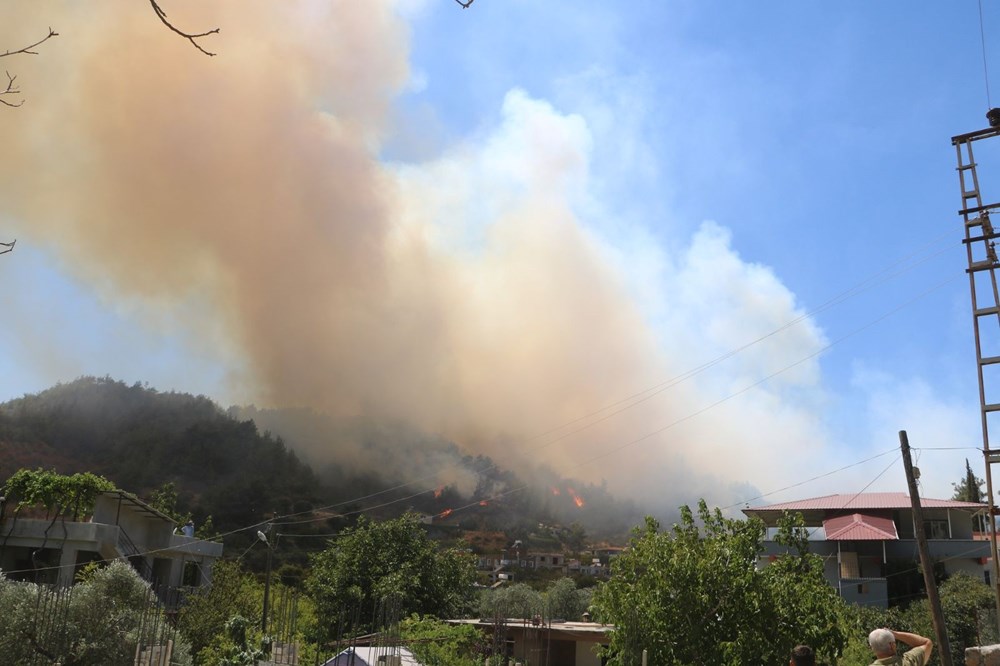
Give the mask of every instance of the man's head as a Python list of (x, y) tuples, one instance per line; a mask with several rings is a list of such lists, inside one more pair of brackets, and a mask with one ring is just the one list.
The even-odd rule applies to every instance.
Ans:
[(815, 658), (814, 651), (809, 646), (803, 645), (799, 645), (794, 648), (791, 653), (790, 666), (815, 666)]
[(896, 652), (894, 635), (887, 629), (881, 628), (873, 630), (870, 634), (868, 640), (870, 646), (878, 658), (894, 655)]

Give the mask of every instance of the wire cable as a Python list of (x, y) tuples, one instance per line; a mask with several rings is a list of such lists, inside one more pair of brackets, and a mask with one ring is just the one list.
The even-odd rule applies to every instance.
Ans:
[[(837, 344), (877, 324), (932, 292), (955, 280), (958, 276), (949, 278), (934, 285), (856, 329), (834, 340), (818, 350), (726, 396), (657, 429), (598, 455), (564, 468), (564, 470), (575, 470), (617, 453), (624, 449), (647, 440), (708, 411), (763, 384), (777, 376), (795, 367), (824, 353)], [(284, 519), (331, 509), (378, 496), (403, 488), (437, 475), (433, 475), (361, 497), (325, 506), (279, 516), (247, 526), (231, 530), (210, 539), (201, 539), (200, 542), (211, 542), (242, 531), (254, 529), (272, 523), (286, 525), (310, 523), (337, 517), (345, 517), (389, 506), (433, 491), (425, 490), (377, 505), (335, 515), (315, 517), (299, 521), (285, 521)], [(481, 506), (483, 501), (494, 501), (529, 488), (528, 483), (474, 502), (451, 509), (451, 513), (477, 506)], [(871, 286), (860, 288), (874, 278), (870, 276), (854, 287), (831, 299), (817, 309), (822, 309), (860, 293)], [(724, 356), (728, 357), (800, 321), (810, 315), (803, 315), (775, 331)], [(11, 571), (7, 573), (25, 573), (63, 568), (59, 565), (27, 570)], [(149, 550), (138, 555), (148, 555), (176, 549), (174, 546)], [(941, 253), (939, 251), (921, 260), (917, 265)], [(895, 273), (897, 275), (914, 268), (912, 266)], [(481, 471), (485, 471), (498, 467), (494, 464)], [(111, 558), (99, 561), (106, 562), (121, 558)], [(874, 276), (885, 274), (884, 270)], [(878, 478), (877, 476), (866, 488)], [(544, 448), (555, 442), (550, 442)], [(888, 467), (880, 475), (887, 471)]]
[[(842, 302), (892, 278), (902, 274), (944, 252), (947, 247), (922, 258), (914, 264), (893, 273), (888, 272), (888, 268), (900, 265), (918, 253), (914, 252), (830, 299), (815, 309), (794, 319), (775, 330), (671, 379), (549, 431), (544, 434), (550, 434), (560, 429), (596, 415), (605, 410), (620, 406), (615, 410), (561, 435), (534, 449), (535, 453), (550, 447), (556, 443), (605, 421), (704, 371), (713, 366), (815, 314)], [(827, 351), (835, 345), (878, 323), (934, 291), (957, 279), (952, 277), (936, 284), (859, 328), (837, 339), (815, 352), (730, 395), (643, 437), (612, 450), (612, 453), (662, 432), (747, 391)], [(290, 517), (309, 514), (315, 511), (327, 510), (376, 497), (438, 477), (434, 473), (361, 497), (285, 516)], [(402, 498), (378, 505), (378, 508), (417, 497), (433, 490), (422, 490)], [(496, 463), (474, 471), (479, 474), (498, 468)], [(574, 469), (600, 458), (606, 457), (609, 453), (567, 469)], [(943, 235), (928, 243), (924, 247), (937, 243)], [(537, 435), (527, 440), (536, 439), (544, 435)], [(316, 522), (315, 518), (301, 522)], [(876, 277), (885, 275), (882, 279), (876, 281)], [(350, 515), (358, 512), (350, 512), (342, 515)]]
[[(889, 464), (861, 489), (856, 493), (844, 504), (845, 508), (853, 502), (863, 493), (877, 481), (893, 466), (902, 458), (897, 456), (892, 459)], [(810, 531), (808, 536), (811, 538), (814, 533), (823, 526), (817, 526)]]
[(804, 485), (846, 470), (877, 459), (894, 452), (898, 449), (894, 447), (870, 457), (825, 473), (773, 491), (771, 491), (721, 508), (726, 510), (743, 505), (749, 505), (750, 502), (760, 499)]
[[(936, 290), (956, 280), (958, 276), (953, 276), (930, 287), (856, 329), (836, 339), (814, 352), (732, 393), (650, 432), (570, 466), (563, 466), (563, 472), (578, 469), (618, 453), (624, 449), (647, 440), (708, 411), (765, 383), (770, 380), (824, 353), (834, 346), (877, 324)], [(486, 498), (477, 500), (461, 506), (451, 508), (451, 513), (482, 505), (482, 501), (494, 501), (529, 488), (527, 483)], [(388, 506), (432, 491), (421, 491), (406, 497), (386, 502), (376, 506), (340, 514), (346, 516)], [(329, 517), (321, 517), (296, 521), (300, 524), (324, 520)], [(343, 502), (336, 504), (314, 510), (325, 510), (346, 504), (351, 502)], [(288, 514), (286, 518), (311, 512), (305, 511), (297, 514)], [(394, 490), (411, 484), (402, 484), (389, 490)], [(387, 491), (366, 496), (373, 497)], [(487, 469), (496, 468), (495, 464)]]
[[(950, 249), (949, 247), (939, 249), (925, 256), (919, 256), (925, 251), (936, 246), (952, 233), (947, 232), (930, 239), (914, 250), (830, 298), (815, 308), (793, 319), (774, 330), (656, 385), (643, 390), (545, 431), (528, 437), (520, 443), (524, 445), (579, 423), (594, 419), (572, 430), (552, 439), (534, 450), (540, 451), (609, 419), (679, 384), (805, 320), (909, 271)], [(306, 515), (318, 510), (327, 510), (370, 499), (437, 478), (439, 473), (435, 472), (367, 495), (286, 516)], [(480, 474), (498, 468), (497, 463), (471, 471)], [(428, 489), (407, 496), (397, 501), (404, 501), (432, 491)], [(598, 419), (593, 418), (609, 410), (614, 410)]]

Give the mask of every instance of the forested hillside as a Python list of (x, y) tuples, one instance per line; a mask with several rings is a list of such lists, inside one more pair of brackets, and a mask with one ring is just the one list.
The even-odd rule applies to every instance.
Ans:
[[(300, 553), (322, 547), (323, 541), (308, 534), (328, 534), (354, 522), (360, 513), (384, 519), (411, 509), (432, 516), (436, 536), (459, 539), (467, 530), (479, 532), (503, 531), (511, 538), (538, 540), (538, 546), (554, 550), (565, 547), (567, 535), (577, 548), (585, 533), (589, 541), (618, 540), (641, 519), (638, 507), (611, 497), (602, 487), (578, 483), (545, 469), (510, 471), (485, 456), (467, 455), (453, 442), (394, 423), (377, 423), (360, 419), (336, 419), (306, 410), (263, 410), (252, 407), (223, 409), (210, 399), (102, 378), (87, 377), (0, 404), (0, 482), (20, 468), (43, 468), (65, 473), (88, 471), (104, 476), (119, 487), (150, 501), (165, 484), (174, 484), (177, 515), (191, 513), (199, 525), (210, 515), (218, 533), (259, 524), (275, 512), (280, 516), (297, 513), (297, 524), (282, 527), (282, 532), (297, 534), (294, 550)], [(227, 537), (227, 547), (242, 550), (254, 540), (254, 529)]]
[(62, 472), (91, 471), (106, 477), (119, 487), (146, 498), (165, 483), (174, 483), (178, 493), (178, 510), (192, 512), (199, 521), (211, 514), (217, 529), (225, 530), (256, 523), (273, 510), (283, 514), (308, 508), (320, 495), (319, 484), (311, 469), (297, 458), (280, 439), (260, 434), (252, 421), (235, 421), (207, 397), (171, 392), (165, 393), (139, 385), (130, 386), (112, 379), (87, 377), (0, 405), (0, 478), (5, 478), (21, 467), (47, 467)]

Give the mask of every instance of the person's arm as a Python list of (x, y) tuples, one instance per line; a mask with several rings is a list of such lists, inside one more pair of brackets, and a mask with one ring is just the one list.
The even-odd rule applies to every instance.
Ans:
[(912, 648), (919, 647), (924, 647), (923, 659), (923, 663), (927, 664), (930, 658), (933, 648), (933, 642), (929, 638), (912, 633), (890, 630), (897, 642), (901, 642)]

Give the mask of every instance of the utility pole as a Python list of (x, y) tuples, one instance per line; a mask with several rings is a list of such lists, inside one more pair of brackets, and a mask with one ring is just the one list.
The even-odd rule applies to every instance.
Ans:
[(933, 623), (939, 648), (940, 659), (943, 666), (953, 666), (947, 632), (945, 625), (936, 583), (934, 578), (933, 567), (929, 554), (920, 501), (914, 471), (912, 464), (907, 434), (905, 430), (900, 430), (899, 437), (902, 455), (910, 496), (919, 555), (929, 602), (931, 607)]
[(258, 530), (257, 537), (267, 545), (267, 551), (265, 585), (261, 623), (261, 632), (266, 638), (268, 626), (269, 598), (271, 575), (273, 546), (271, 540), (273, 533), (274, 522), (272, 516), (272, 522), (268, 525), (268, 535)]

